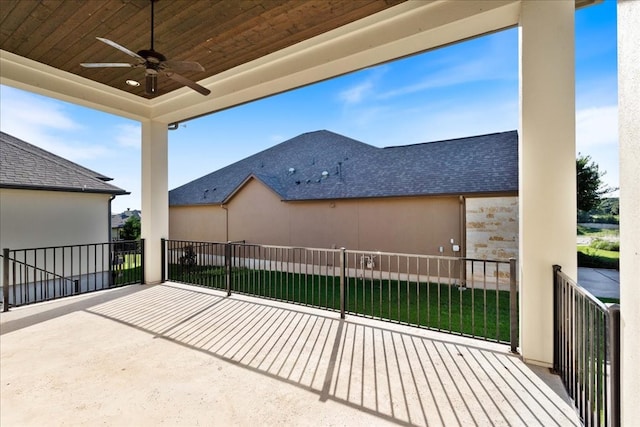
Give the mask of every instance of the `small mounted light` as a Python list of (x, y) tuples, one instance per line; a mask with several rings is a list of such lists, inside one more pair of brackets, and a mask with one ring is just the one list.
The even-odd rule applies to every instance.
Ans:
[(132, 79), (127, 79), (125, 83), (130, 86), (134, 87), (138, 87), (140, 86), (140, 82), (137, 81)]

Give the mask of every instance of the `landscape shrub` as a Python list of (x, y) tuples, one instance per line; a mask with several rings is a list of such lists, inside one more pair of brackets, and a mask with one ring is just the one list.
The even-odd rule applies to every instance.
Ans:
[(591, 248), (610, 251), (619, 252), (619, 248), (620, 246), (619, 241), (612, 241), (600, 239), (595, 239), (591, 241), (590, 246)]
[(619, 259), (615, 259), (596, 255), (588, 253), (583, 253), (579, 251), (577, 253), (577, 259), (578, 267), (602, 268), (619, 270)]

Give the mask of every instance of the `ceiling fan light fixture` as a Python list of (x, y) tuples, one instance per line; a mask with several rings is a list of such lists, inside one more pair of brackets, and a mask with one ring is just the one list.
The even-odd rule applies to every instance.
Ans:
[(157, 74), (147, 74), (145, 80), (145, 92), (150, 95), (155, 95), (157, 91)]
[[(106, 38), (97, 37), (98, 40), (136, 59), (133, 63), (81, 63), (80, 66), (87, 68), (145, 68), (145, 94), (154, 96), (158, 94), (158, 87), (157, 78), (159, 74), (164, 75), (184, 86), (188, 87), (205, 96), (210, 95), (210, 90), (189, 79), (174, 71), (205, 72), (204, 66), (196, 62), (179, 60), (173, 61), (168, 60), (164, 55), (154, 50), (154, 2), (158, 0), (150, 0), (151, 4), (150, 48), (141, 50), (136, 53)], [(129, 78), (126, 82), (126, 84), (133, 87), (141, 86), (141, 82)]]

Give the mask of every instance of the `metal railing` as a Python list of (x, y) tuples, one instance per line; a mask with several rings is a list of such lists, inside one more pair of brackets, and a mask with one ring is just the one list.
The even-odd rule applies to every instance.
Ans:
[(515, 261), (496, 261), (409, 254), (332, 249), (290, 247), (232, 242), (227, 243), (163, 240), (163, 279), (225, 290), (229, 294), (235, 292), (311, 306), (339, 312), (343, 318), (347, 314), (374, 318), (493, 341), (509, 343), (515, 353), (518, 345), (517, 293)]
[(620, 426), (620, 310), (618, 304), (605, 305), (561, 271), (561, 266), (555, 265), (553, 269), (554, 277), (554, 369), (561, 377), (569, 395), (573, 399), (584, 426)]
[(144, 282), (144, 240), (139, 241), (125, 241), (35, 248), (21, 249), (3, 249), (2, 264), (3, 311), (8, 311), (10, 307), (15, 307), (124, 285)]

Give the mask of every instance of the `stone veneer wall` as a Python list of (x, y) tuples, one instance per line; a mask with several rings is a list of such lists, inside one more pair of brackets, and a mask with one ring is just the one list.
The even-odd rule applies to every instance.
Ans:
[(518, 197), (489, 197), (485, 198), (466, 198), (466, 231), (467, 257), (483, 259), (505, 260), (518, 257)]
[[(519, 228), (518, 215), (518, 196), (511, 197), (466, 198), (466, 256), (469, 258), (508, 261), (510, 258), (518, 258), (518, 232)], [(501, 289), (508, 285), (509, 279), (509, 265), (501, 265), (499, 271), (499, 281)], [(471, 279), (471, 273), (468, 268), (468, 279)], [(495, 277), (495, 270), (488, 276)]]

